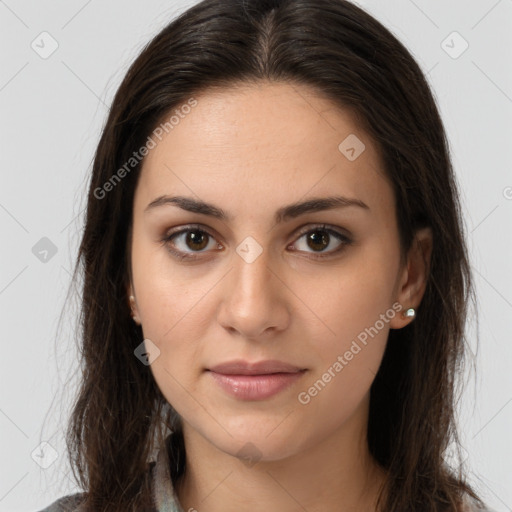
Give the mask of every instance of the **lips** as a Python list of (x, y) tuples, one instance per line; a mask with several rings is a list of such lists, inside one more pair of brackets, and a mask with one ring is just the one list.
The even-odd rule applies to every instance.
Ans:
[(241, 360), (236, 360), (213, 366), (207, 370), (216, 384), (225, 392), (231, 396), (243, 400), (264, 400), (284, 390), (300, 379), (307, 370), (281, 361), (270, 360), (251, 363)]
[(230, 375), (263, 375), (277, 373), (297, 373), (303, 369), (285, 362), (274, 360), (266, 360), (252, 363), (242, 360), (234, 360), (213, 366), (209, 370), (219, 374)]

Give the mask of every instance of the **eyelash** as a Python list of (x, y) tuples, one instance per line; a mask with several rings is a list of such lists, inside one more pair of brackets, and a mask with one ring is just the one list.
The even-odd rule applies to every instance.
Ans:
[[(203, 251), (198, 251), (190, 253), (183, 252), (172, 248), (172, 240), (182, 234), (192, 232), (199, 232), (215, 239), (213, 235), (199, 225), (189, 225), (189, 226), (166, 235), (161, 241), (161, 242), (173, 256), (181, 260), (185, 260), (190, 261), (199, 259)], [(351, 245), (354, 242), (350, 238), (325, 224), (320, 224), (309, 227), (305, 230), (301, 231), (298, 235), (297, 241), (305, 235), (317, 231), (322, 231), (332, 235), (343, 243), (336, 249), (327, 253), (320, 253), (309, 258), (318, 260), (327, 258), (342, 251), (347, 246)]]

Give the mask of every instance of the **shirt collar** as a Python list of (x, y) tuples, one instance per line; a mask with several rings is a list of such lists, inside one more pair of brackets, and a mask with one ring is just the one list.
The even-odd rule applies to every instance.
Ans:
[(173, 486), (170, 473), (170, 461), (167, 449), (168, 443), (168, 437), (163, 446), (159, 449), (155, 466), (153, 470), (153, 497), (156, 507), (156, 512), (185, 512), (179, 503), (178, 497)]

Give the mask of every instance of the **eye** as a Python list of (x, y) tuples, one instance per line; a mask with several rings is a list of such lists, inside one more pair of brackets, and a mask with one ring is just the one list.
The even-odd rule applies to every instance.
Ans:
[[(188, 226), (188, 227), (174, 232), (167, 235), (162, 241), (170, 252), (179, 259), (186, 260), (196, 259), (195, 253), (205, 252), (209, 249), (216, 248), (220, 249), (223, 247), (218, 243), (214, 243), (214, 237), (206, 231), (198, 226)], [(191, 251), (186, 250), (191, 248)]]
[[(180, 260), (193, 260), (199, 258), (201, 253), (208, 252), (212, 249), (221, 249), (223, 248), (209, 232), (199, 226), (187, 226), (187, 227), (177, 230), (166, 235), (161, 241), (166, 247), (171, 254)], [(312, 253), (306, 249), (313, 249), (313, 258), (319, 259), (331, 256), (342, 251), (347, 246), (353, 242), (349, 237), (338, 231), (323, 224), (323, 225), (314, 226), (302, 231), (297, 241), (287, 247), (297, 249), (301, 252)], [(334, 248), (327, 250), (332, 245), (334, 240), (337, 243)], [(304, 242), (300, 241), (304, 238)]]
[[(303, 252), (311, 252), (306, 249), (308, 248), (313, 249), (313, 254), (314, 254), (313, 258), (322, 258), (330, 256), (343, 250), (345, 246), (350, 245), (353, 241), (347, 236), (340, 232), (325, 225), (320, 225), (312, 228), (310, 227), (305, 231), (303, 231), (297, 242), (295, 242), (290, 246), (288, 246)], [(332, 249), (333, 239), (337, 244), (334, 249)], [(325, 250), (331, 247), (331, 250)], [(300, 242), (303, 238), (304, 242)], [(319, 253), (317, 256), (315, 253)]]

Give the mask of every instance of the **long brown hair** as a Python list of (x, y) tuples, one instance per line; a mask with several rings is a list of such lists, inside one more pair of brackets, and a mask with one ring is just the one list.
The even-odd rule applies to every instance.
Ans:
[[(130, 511), (149, 504), (148, 462), (171, 430), (176, 430), (170, 452), (174, 479), (184, 471), (184, 447), (175, 413), (159, 390), (148, 366), (142, 365), (133, 352), (143, 339), (141, 328), (131, 319), (126, 293), (129, 281), (133, 199), (141, 165), (125, 166), (164, 117), (201, 91), (255, 81), (277, 81), (310, 86), (339, 106), (353, 110), (378, 148), (394, 191), (402, 254), (406, 255), (418, 227), (431, 226), (434, 239), (428, 284), (415, 321), (403, 329), (391, 330), (382, 364), (371, 388), (368, 442), (372, 456), (388, 473), (386, 492), (379, 504), (381, 512), (458, 511), (463, 493), (478, 498), (466, 481), (460, 464), (457, 472), (444, 463), (445, 449), (452, 440), (459, 447), (455, 421), (456, 381), (464, 357), (464, 335), (468, 306), (474, 295), (456, 183), (442, 121), (424, 74), (406, 48), (382, 25), (362, 9), (345, 0), (203, 0), (172, 21), (143, 50), (128, 71), (115, 96), (95, 154), (87, 202), (85, 225), (74, 272), (75, 280), (80, 271), (84, 281), (80, 317), (82, 378), (66, 438), (74, 476), (87, 493), (89, 510)], [(124, 166), (121, 180), (113, 180), (113, 175)]]

